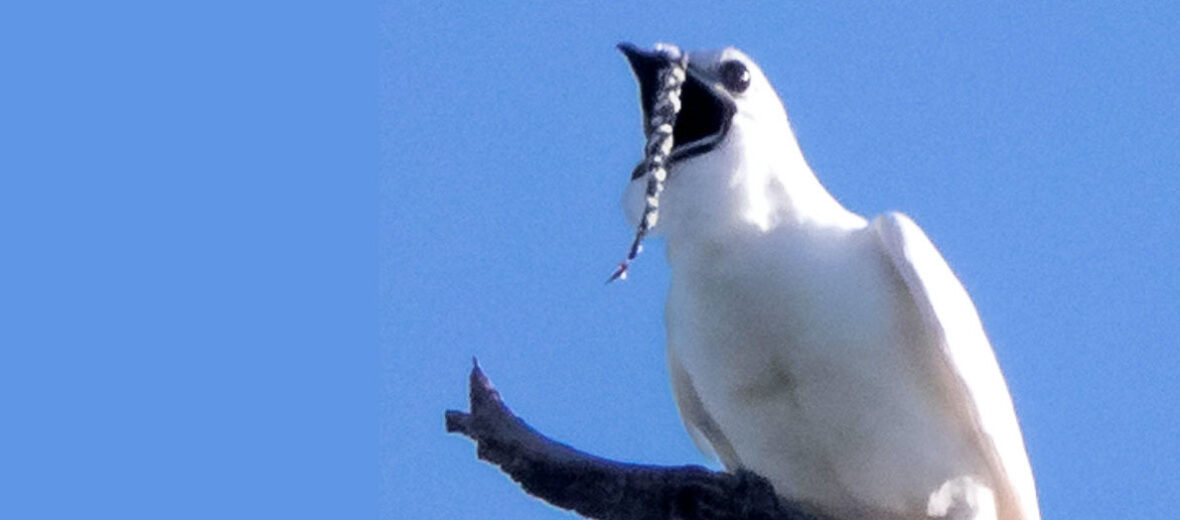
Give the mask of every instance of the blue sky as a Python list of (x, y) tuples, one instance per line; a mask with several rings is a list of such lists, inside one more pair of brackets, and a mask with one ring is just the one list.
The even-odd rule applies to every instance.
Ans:
[(602, 284), (626, 250), (632, 232), (623, 221), (618, 199), (643, 146), (635, 85), (615, 43), (668, 41), (690, 49), (736, 45), (757, 60), (783, 98), (805, 155), (823, 183), (846, 206), (864, 215), (903, 210), (923, 226), (973, 295), (1014, 395), (1046, 518), (1172, 518), (1180, 489), (1180, 324), (1180, 224), (1180, 6), (1162, 1), (1121, 8), (1102, 1), (1063, 7), (1011, 3), (981, 7), (931, 1), (900, 7), (752, 3), (728, 9), (692, 2), (671, 9), (662, 4), (603, 7), (593, 3), (382, 4), (379, 11), (380, 384), (379, 418), (380, 506), (381, 518), (563, 518), (571, 516), (528, 497), (497, 470), (476, 460), (471, 442), (443, 432), (442, 411), (464, 407), (470, 357), (477, 356), (511, 406), (539, 430), (579, 448), (621, 460), (665, 464), (704, 463), (679, 424), (664, 368), (662, 310), (668, 275), (659, 240), (651, 241), (625, 283)]
[(7, 3), (0, 14), (0, 62), (5, 78), (0, 110), (0, 405), (4, 441), (0, 445), (0, 518), (351, 518), (374, 514), (377, 216), (373, 9), (297, 2), (166, 3), (118, 2)]

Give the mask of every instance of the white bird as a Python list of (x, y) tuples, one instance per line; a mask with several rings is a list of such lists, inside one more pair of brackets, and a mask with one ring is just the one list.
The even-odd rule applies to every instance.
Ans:
[[(1039, 518), (1034, 482), (1008, 389), (969, 295), (921, 229), (902, 213), (887, 213), (869, 221), (845, 208), (822, 187), (806, 162), (792, 132), (783, 104), (757, 65), (741, 51), (731, 49), (688, 53), (688, 67), (656, 232), (664, 237), (672, 278), (666, 307), (668, 360), (677, 403), (686, 427), (702, 451), (716, 456), (731, 471), (742, 467), (768, 478), (779, 494), (839, 518), (896, 519), (950, 518), (1032, 520)], [(661, 55), (621, 44), (639, 82), (644, 112), (651, 111), (658, 69), (668, 63)], [(629, 220), (636, 224), (644, 207), (645, 177), (638, 167), (623, 199)]]

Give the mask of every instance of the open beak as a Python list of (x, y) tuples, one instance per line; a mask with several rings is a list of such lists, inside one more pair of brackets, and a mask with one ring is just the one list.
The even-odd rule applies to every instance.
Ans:
[[(681, 107), (673, 131), (673, 149), (669, 157), (670, 162), (701, 154), (711, 149), (724, 138), (736, 109), (732, 100), (713, 86), (690, 62), (681, 91)], [(664, 56), (656, 52), (642, 50), (630, 43), (622, 43), (617, 46), (629, 61), (640, 88), (640, 100), (643, 113), (645, 134), (649, 131), (648, 123), (659, 89), (659, 71), (669, 63)]]

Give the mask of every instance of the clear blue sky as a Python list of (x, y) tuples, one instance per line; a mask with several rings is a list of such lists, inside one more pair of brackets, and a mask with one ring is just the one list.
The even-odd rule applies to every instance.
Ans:
[(1175, 2), (1146, 2), (1131, 8), (1096, 1), (1065, 8), (1014, 2), (988, 8), (933, 1), (898, 9), (867, 2), (843, 7), (752, 2), (721, 10), (709, 2), (600, 7), (593, 3), (440, 4), (399, 2), (380, 6), (380, 416), (381, 518), (565, 518), (570, 516), (528, 497), (497, 470), (476, 459), (470, 441), (443, 433), (442, 411), (466, 406), (466, 374), (475, 355), (516, 412), (555, 438), (602, 456), (647, 463), (705, 463), (681, 428), (666, 378), (661, 310), (668, 277), (659, 241), (651, 241), (626, 282), (602, 286), (631, 238), (618, 202), (642, 146), (636, 88), (615, 43), (668, 41), (690, 49), (735, 45), (758, 61), (784, 100), (805, 155), (829, 190), (848, 207), (865, 215), (901, 209), (923, 226), (964, 282), (982, 315), (1016, 402), (1046, 518), (1173, 518), (1180, 498), (1180, 267), (1180, 8)]
[(375, 512), (374, 466), (377, 389), (377, 220), (374, 9), (300, 2), (7, 2), (0, 14), (0, 285), (0, 518), (224, 519), (371, 518)]

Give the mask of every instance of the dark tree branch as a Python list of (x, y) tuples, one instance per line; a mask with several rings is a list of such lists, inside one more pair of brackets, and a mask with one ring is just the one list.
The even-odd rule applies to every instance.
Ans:
[(587, 517), (606, 520), (685, 519), (823, 520), (821, 516), (803, 511), (802, 507), (779, 498), (768, 481), (750, 472), (728, 473), (711, 471), (699, 466), (668, 467), (622, 463), (590, 455), (541, 435), (512, 413), (476, 363), (470, 375), (470, 414), (452, 410), (446, 412), (446, 431), (460, 433), (476, 441), (478, 457), (498, 466), (529, 493), (558, 507), (573, 510)]

